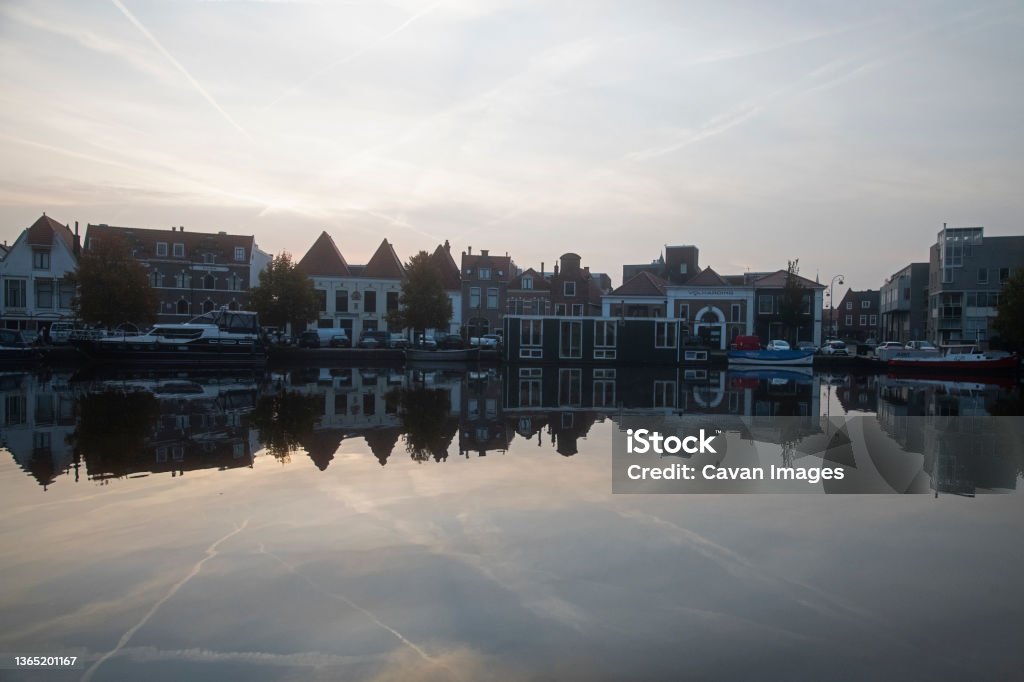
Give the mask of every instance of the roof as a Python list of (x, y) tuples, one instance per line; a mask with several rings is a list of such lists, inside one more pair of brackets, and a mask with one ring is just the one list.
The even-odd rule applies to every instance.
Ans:
[[(754, 287), (774, 287), (781, 288), (785, 287), (788, 274), (786, 270), (781, 269), (775, 272), (767, 274), (753, 281)], [(795, 277), (804, 288), (823, 289), (826, 286), (798, 275)]]
[(727, 281), (714, 270), (710, 267), (706, 267), (692, 278), (684, 284), (687, 286), (730, 286), (729, 282)]
[(465, 275), (467, 270), (471, 271), (481, 265), (488, 266), (503, 273), (497, 277), (503, 277), (512, 271), (511, 264), (511, 257), (507, 256), (501, 256), (477, 254), (469, 254), (463, 253), (461, 260), (462, 267), (462, 271)]
[(390, 243), (385, 238), (364, 268), (362, 277), (384, 279), (403, 279), (405, 275), (405, 268)]
[(69, 251), (73, 250), (74, 242), (74, 236), (69, 228), (44, 214), (26, 230), (26, 244), (40, 246), (50, 246), (54, 243), (54, 239), (61, 239)]
[[(549, 291), (551, 286), (549, 281), (539, 273), (532, 268), (528, 269), (520, 273), (509, 276), (509, 289), (519, 291)], [(533, 284), (532, 289), (523, 289), (521, 283), (522, 279), (528, 277), (533, 278)]]
[(612, 291), (611, 295), (616, 296), (665, 296), (665, 290), (666, 282), (646, 271), (640, 271), (618, 288)]
[(297, 265), (308, 275), (315, 276), (327, 276), (346, 277), (351, 276), (350, 268), (333, 240), (327, 232), (324, 230)]
[[(249, 262), (255, 244), (253, 236), (221, 233), (187, 232), (183, 230), (175, 230), (111, 226), (104, 224), (95, 225), (88, 224), (84, 243), (86, 249), (94, 247), (95, 243), (110, 237), (126, 238), (134, 249), (137, 259), (156, 258), (156, 244), (160, 242), (170, 244), (180, 243), (184, 245), (186, 261), (194, 255), (212, 251), (221, 251), (227, 254), (240, 247), (245, 249), (245, 263)], [(167, 258), (172, 257), (173, 249), (169, 247)]]
[(461, 289), (461, 281), (460, 270), (450, 253), (450, 247), (447, 240), (444, 245), (438, 245), (430, 258), (431, 262), (437, 267), (441, 274), (442, 283), (445, 290), (457, 290)]

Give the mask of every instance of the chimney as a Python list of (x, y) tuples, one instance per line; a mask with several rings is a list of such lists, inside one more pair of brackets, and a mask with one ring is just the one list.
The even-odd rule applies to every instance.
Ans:
[(180, 232), (184, 232), (184, 226), (179, 226), (179, 230)]
[(545, 275), (545, 263), (543, 262), (542, 261), (541, 266), (540, 273), (542, 277), (542, 279)]
[(79, 223), (77, 220), (75, 223), (74, 239), (73, 248), (73, 255), (77, 258), (81, 251), (81, 241), (79, 233)]
[(177, 227), (176, 226), (172, 226), (172, 232), (176, 232), (177, 231)]
[(450, 253), (450, 244), (448, 240), (446, 238), (446, 241), (444, 243), (444, 250)]
[(489, 250), (487, 249), (481, 249), (480, 253), (482, 257), (487, 257), (489, 254)]
[(472, 246), (468, 246), (468, 255), (472, 255)]

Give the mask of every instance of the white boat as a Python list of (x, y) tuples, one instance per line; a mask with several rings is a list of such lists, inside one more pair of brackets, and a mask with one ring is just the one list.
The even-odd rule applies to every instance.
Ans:
[(729, 350), (727, 354), (729, 365), (749, 365), (775, 367), (780, 366), (809, 366), (813, 364), (814, 350)]

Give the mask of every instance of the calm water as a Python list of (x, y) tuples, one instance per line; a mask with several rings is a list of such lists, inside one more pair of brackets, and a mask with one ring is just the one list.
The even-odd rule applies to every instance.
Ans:
[(1021, 452), (981, 465), (962, 463), (952, 488), (940, 453), (922, 452), (922, 480), (936, 495), (611, 495), (612, 430), (625, 414), (700, 414), (726, 417), (795, 416), (816, 424), (825, 416), (861, 414), (910, 451), (904, 423), (915, 416), (1021, 415), (1020, 392), (1014, 385), (908, 381), (875, 376), (696, 373), (617, 369), (516, 368), (469, 374), (357, 369), (315, 369), (265, 376), (92, 377), (10, 374), (0, 380), (4, 405), (0, 475), (4, 514), (0, 530), (0, 653), (79, 655), (85, 664), (67, 672), (0, 670), (2, 679), (457, 680), (504, 679), (1010, 679), (1024, 674), (1024, 495), (1020, 495)]

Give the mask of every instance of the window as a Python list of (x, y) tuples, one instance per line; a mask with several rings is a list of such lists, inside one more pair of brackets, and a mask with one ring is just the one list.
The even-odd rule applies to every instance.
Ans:
[(11, 308), (22, 308), (26, 307), (26, 280), (22, 279), (7, 279), (5, 282), (5, 306)]
[(583, 304), (571, 304), (571, 315), (574, 316), (579, 317), (583, 316)]
[(521, 283), (521, 288), (525, 290), (533, 289), (533, 281), (532, 277), (523, 277)]
[(677, 331), (675, 322), (655, 322), (655, 348), (675, 348), (677, 344), (676, 339), (676, 333)]
[(732, 304), (730, 312), (730, 322), (741, 322), (741, 304)]
[(665, 407), (674, 408), (676, 403), (676, 381), (655, 380), (653, 386), (654, 391), (653, 398), (653, 406), (657, 408), (663, 408)]
[(564, 296), (569, 297), (574, 297), (576, 294), (576, 283), (574, 282), (568, 281), (563, 283), (563, 290)]
[(234, 247), (234, 260), (238, 262), (245, 262), (245, 251), (244, 247)]
[(178, 315), (185, 315), (189, 313), (189, 303), (183, 299), (180, 299), (176, 306), (176, 311)]
[(53, 308), (54, 300), (54, 284), (53, 280), (44, 280), (40, 279), (35, 281), (35, 303), (37, 308)]
[(555, 316), (566, 316), (567, 312), (567, 308), (566, 304), (562, 303), (556, 303), (555, 306)]
[(877, 325), (877, 315), (870, 315), (870, 326), (874, 327), (875, 326)]
[(208, 298), (202, 304), (202, 312), (205, 313), (212, 312), (215, 306), (214, 302)]
[(50, 269), (50, 250), (33, 250), (33, 269), (37, 269), (46, 270)]
[[(558, 386), (559, 384), (558, 397), (558, 404), (561, 406), (580, 406), (582, 403), (582, 371), (579, 369), (559, 369)], [(565, 424), (565, 415), (563, 414), (563, 424)]]
[(229, 289), (234, 291), (238, 291), (242, 290), (242, 280), (240, 276), (236, 273), (232, 273), (228, 281), (229, 285)]
[(487, 288), (487, 309), (498, 309), (498, 288)]
[(845, 325), (848, 326), (852, 326), (853, 322), (853, 316), (849, 314), (845, 316)]
[(149, 273), (150, 282), (151, 286), (156, 287), (160, 287), (163, 280), (163, 277), (159, 271), (154, 270)]
[(594, 322), (594, 359), (606, 359), (611, 360), (616, 359), (617, 335), (617, 321), (608, 321), (598, 320)]
[(70, 309), (75, 295), (75, 286), (73, 282), (63, 279), (59, 281), (59, 298), (58, 307), (66, 309)]
[(487, 280), (491, 279), (491, 268), (479, 268), (479, 279), (483, 280)]
[(168, 242), (156, 242), (156, 257), (166, 257), (168, 253)]
[(339, 290), (335, 292), (335, 312), (348, 312), (349, 297), (347, 290)]
[(982, 284), (988, 284), (988, 268), (979, 268), (977, 276), (977, 283)]
[(870, 300), (862, 300), (861, 303), (861, 308), (864, 309), (869, 309), (870, 307)]
[(399, 306), (399, 292), (393, 291), (386, 293), (386, 310), (390, 312), (398, 310)]
[(211, 253), (203, 253), (203, 264), (215, 264), (215, 254)]
[(368, 290), (364, 292), (364, 312), (377, 313), (377, 299), (376, 292)]
[(999, 280), (1000, 284), (1004, 283), (1010, 276), (1010, 268), (999, 268)]
[(542, 369), (538, 368), (521, 368), (519, 372), (520, 407), (540, 407), (542, 404)]
[(318, 328), (323, 329), (330, 329), (334, 328), (334, 320), (330, 318), (319, 318), (318, 321)]
[(845, 306), (847, 310), (852, 310), (853, 308), (853, 303), (848, 301)]
[(563, 359), (580, 359), (582, 355), (582, 321), (566, 320), (560, 321), (560, 334), (559, 357)]
[(867, 316), (865, 315), (860, 315), (859, 318), (859, 326), (866, 326), (867, 322)]
[(184, 245), (183, 243), (173, 243), (173, 256), (177, 258), (183, 258), (185, 254)]
[(689, 320), (689, 304), (680, 304), (678, 311), (678, 317), (684, 320)]
[(481, 289), (478, 287), (471, 287), (469, 291), (470, 292), (469, 301), (469, 305), (470, 309), (479, 309), (481, 304)]
[(213, 275), (207, 274), (202, 280), (204, 289), (216, 289), (216, 281)]
[(326, 299), (326, 291), (319, 289), (315, 290), (315, 294), (317, 302), (317, 310), (322, 313), (327, 310)]
[(543, 336), (543, 327), (542, 320), (536, 319), (530, 319), (526, 320), (521, 320), (520, 337), (520, 342), (521, 346), (542, 346)]

